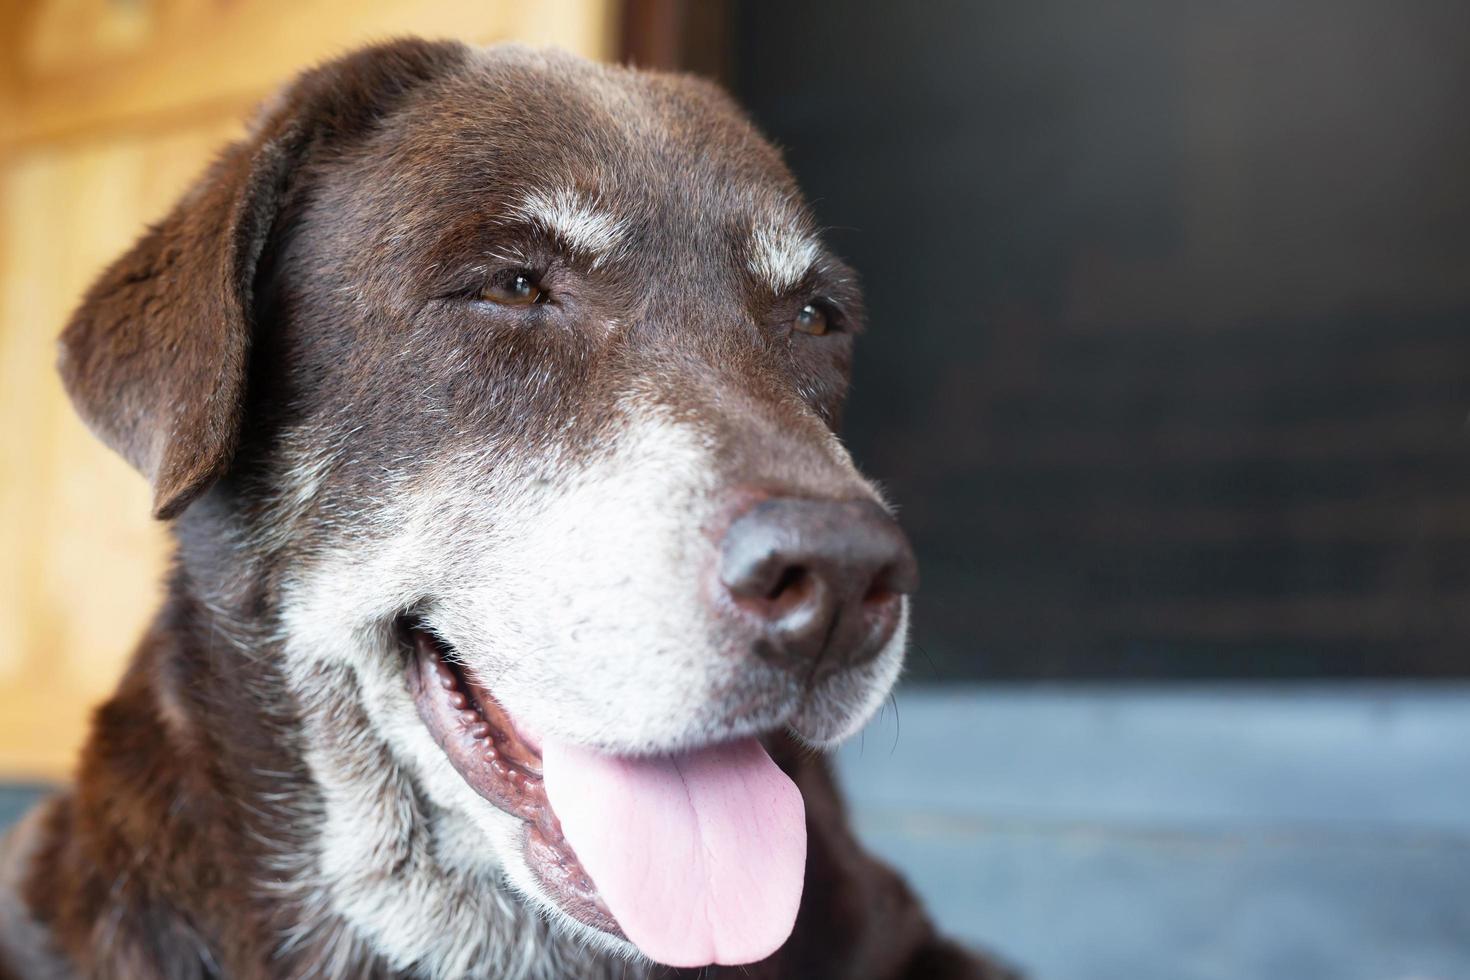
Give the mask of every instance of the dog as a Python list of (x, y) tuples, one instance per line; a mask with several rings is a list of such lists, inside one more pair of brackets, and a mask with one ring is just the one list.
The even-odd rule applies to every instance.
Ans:
[(821, 750), (857, 732), (888, 696), (902, 662), (915, 559), (884, 502), (836, 438), (862, 309), (854, 275), (823, 243), (782, 159), (718, 87), (692, 78), (603, 66), (553, 51), (404, 40), (366, 49), (306, 72), (261, 108), (249, 130), (87, 293), (61, 338), (60, 374), (83, 420), (151, 482), (154, 516), (168, 521), (177, 546), (165, 600), (113, 697), (98, 710), (73, 786), (41, 804), (10, 832), (0, 856), (0, 973), (11, 977), (186, 978), (574, 977), (995, 978), (1009, 971), (938, 936), (907, 886), (854, 841)]

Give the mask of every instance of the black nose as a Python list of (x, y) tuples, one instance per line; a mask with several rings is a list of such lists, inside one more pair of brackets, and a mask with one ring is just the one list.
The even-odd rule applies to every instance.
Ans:
[(829, 501), (777, 498), (760, 503), (733, 523), (721, 543), (720, 576), (736, 603), (757, 625), (756, 650), (767, 658), (798, 663), (820, 658), (831, 666), (856, 665), (874, 657), (891, 638), (901, 616), (901, 597), (917, 588), (917, 565), (906, 536), (879, 505), (870, 501)]

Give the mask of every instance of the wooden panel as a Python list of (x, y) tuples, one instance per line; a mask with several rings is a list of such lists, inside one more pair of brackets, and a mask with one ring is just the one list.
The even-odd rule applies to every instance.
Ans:
[(54, 770), (70, 756), (88, 705), (106, 691), (155, 602), (164, 552), (161, 528), (148, 521), (148, 487), (127, 465), (93, 441), (71, 411), (53, 369), (54, 337), (74, 300), (100, 265), (127, 246), (145, 219), (158, 216), (174, 191), (154, 170), (167, 174), (185, 156), (197, 166), (204, 139), (182, 147), (177, 137), (139, 141), (115, 141), (76, 150), (39, 149), (14, 158), (0, 175), (4, 241), (0, 255), (0, 372), (0, 412), (11, 421), (0, 444), (5, 515), (0, 548), (10, 558), (0, 613), (13, 627), (0, 640), (0, 771)]
[(157, 601), (167, 553), (163, 528), (148, 518), (149, 492), (141, 478), (91, 437), (72, 412), (53, 369), (54, 339), (89, 280), (165, 210), (223, 142), (238, 133), (250, 106), (296, 69), (369, 40), (405, 34), (551, 43), (597, 58), (612, 51), (611, 0), (557, 0), (547, 3), (269, 0), (265, 2), (54, 0), (13, 12), (0, 39), (0, 294), (0, 556), (0, 752), (0, 776), (62, 776), (71, 764), (92, 706), (110, 690)]
[(307, 65), (366, 43), (409, 34), (484, 42), (511, 40), (557, 45), (597, 58), (612, 54), (611, 0), (539, 0), (535, 2), (468, 2), (461, 0), (279, 0), (233, 3), (204, 0), (120, 3), (115, 0), (55, 0), (37, 6), (14, 53), (20, 98), (8, 121), (0, 121), (0, 140), (13, 144), (90, 134), (119, 126), (157, 125), (179, 116), (243, 112), (281, 79)]

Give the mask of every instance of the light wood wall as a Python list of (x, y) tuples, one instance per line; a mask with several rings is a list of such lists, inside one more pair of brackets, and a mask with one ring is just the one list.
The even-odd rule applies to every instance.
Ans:
[(560, 46), (591, 57), (610, 58), (615, 44), (614, 0), (47, 0), (0, 4), (0, 625), (0, 778), (63, 778), (73, 763), (91, 708), (110, 691), (157, 600), (166, 557), (163, 528), (149, 519), (149, 492), (142, 479), (89, 435), (73, 414), (53, 370), (55, 336), (90, 278), (164, 211), (222, 143), (238, 133), (249, 108), (297, 69), (370, 41), (411, 34), (485, 43), (512, 39)]

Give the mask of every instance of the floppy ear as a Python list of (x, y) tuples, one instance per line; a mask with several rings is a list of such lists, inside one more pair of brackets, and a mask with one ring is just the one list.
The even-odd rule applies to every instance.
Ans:
[(292, 178), (316, 147), (365, 133), (415, 87), (463, 63), (470, 50), (461, 44), (400, 41), (364, 50), (301, 75), (265, 108), (249, 136), (229, 147), (170, 212), (93, 283), (62, 335), (59, 369), (68, 394), (88, 427), (152, 482), (154, 517), (173, 518), (226, 472), (232, 461), (242, 424), (254, 324), (256, 279), (263, 253), (292, 186)]

